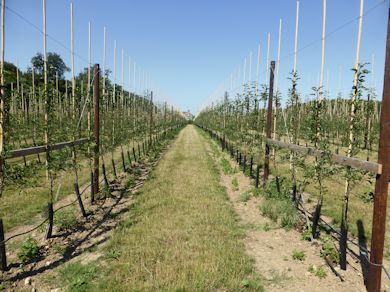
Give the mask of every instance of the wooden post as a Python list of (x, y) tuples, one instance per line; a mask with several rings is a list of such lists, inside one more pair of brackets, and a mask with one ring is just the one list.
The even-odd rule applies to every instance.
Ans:
[[(0, 267), (1, 271), (5, 271), (7, 268), (6, 253), (4, 239), (4, 235), (3, 222), (1, 218), (0, 219)], [(4, 5), (4, 2), (3, 3)]]
[(52, 237), (53, 221), (54, 218), (53, 203), (49, 202), (47, 207), (48, 225), (45, 237), (45, 239), (48, 239)]
[(126, 171), (125, 159), (123, 149), (121, 151), (121, 160), (123, 172), (125, 173)]
[(75, 191), (78, 203), (83, 217), (87, 217), (86, 211), (85, 211), (81, 197), (80, 190), (79, 192), (79, 187), (78, 183), (75, 183), (74, 186)]
[(260, 167), (261, 166), (257, 165), (256, 170), (255, 186), (257, 189), (259, 185), (259, 177), (260, 171)]
[[(274, 77), (275, 61), (271, 61), (270, 74), (269, 96), (268, 101), (267, 117), (266, 132), (266, 138), (269, 139), (271, 138), (272, 120), (272, 111), (273, 95)], [(265, 142), (265, 159), (264, 166), (263, 183), (263, 187), (265, 187), (265, 185), (268, 179), (269, 173), (270, 148), (269, 144)]]
[(250, 162), (250, 175), (249, 175), (251, 179), (253, 175), (253, 157), (251, 157)]
[[(93, 177), (94, 181), (93, 192), (93, 196), (99, 192), (99, 156), (100, 148), (99, 150), (100, 140), (100, 121), (99, 110), (100, 92), (99, 83), (100, 77), (100, 73), (99, 64), (94, 64), (93, 95), (94, 117), (94, 138), (95, 142), (94, 153), (94, 168)], [(94, 197), (92, 197), (90, 202), (94, 202)]]
[(371, 250), (369, 265), (369, 271), (367, 287), (368, 291), (372, 292), (376, 291), (380, 291), (381, 285), (381, 276), (385, 235), (386, 215), (388, 191), (388, 186), (390, 178), (390, 92), (390, 9), (389, 7), (388, 18), (387, 38), (386, 49), (386, 56), (383, 93), (382, 106), (380, 121), (380, 137), (379, 144), (378, 163), (382, 164), (382, 174), (377, 174), (376, 179), (373, 214)]
[(116, 170), (115, 163), (114, 159), (111, 159), (111, 161), (113, 172), (115, 178), (117, 178), (117, 174)]

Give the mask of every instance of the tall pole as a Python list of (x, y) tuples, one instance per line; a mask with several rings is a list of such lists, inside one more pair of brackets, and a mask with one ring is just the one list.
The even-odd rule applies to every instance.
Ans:
[(390, 92), (390, 9), (389, 7), (388, 16), (387, 41), (386, 44), (386, 55), (384, 79), (384, 84), (381, 115), (380, 122), (380, 134), (378, 158), (378, 163), (382, 165), (382, 174), (378, 174), (376, 178), (372, 228), (371, 251), (369, 265), (369, 270), (367, 288), (369, 292), (380, 291), (381, 287), (381, 276), (383, 257), (385, 235), (388, 189), (388, 185), (390, 178)]
[(0, 94), (1, 92), (0, 105), (0, 198), (3, 192), (4, 184), (4, 172), (3, 168), (4, 162), (4, 133), (5, 129), (4, 125), (5, 119), (5, 95), (4, 86), (5, 82), (4, 75), (4, 71), (5, 49), (5, 0), (2, 0), (1, 13), (1, 60), (0, 75), (1, 89)]
[(46, 176), (47, 182), (49, 179), (49, 167), (48, 163), (49, 159), (49, 149), (48, 122), (48, 102), (47, 87), (48, 83), (47, 76), (47, 54), (46, 35), (47, 37), (46, 30), (46, 0), (43, 0), (43, 33), (44, 65), (44, 82), (45, 104), (45, 112), (44, 116), (45, 126), (45, 131), (44, 135), (46, 152), (45, 167), (46, 165)]
[[(94, 68), (94, 72), (93, 95), (94, 117), (94, 137), (95, 141), (94, 154), (94, 168), (93, 173), (94, 171), (93, 177), (94, 181), (93, 192), (95, 194), (99, 192), (99, 153), (100, 137), (99, 139), (100, 133), (100, 119), (99, 115), (100, 87), (99, 89), (100, 72), (99, 65), (95, 63)], [(94, 198), (91, 198), (92, 203)]]
[[(1, 13), (1, 53), (0, 76), (1, 87), (0, 110), (0, 197), (3, 191), (4, 185), (4, 172), (3, 168), (4, 160), (4, 132), (5, 110), (4, 112), (5, 104), (4, 79), (4, 69), (5, 47), (5, 0), (2, 0)], [(4, 272), (7, 268), (6, 252), (5, 244), (0, 244), (0, 270)], [(4, 242), (4, 237), (3, 222), (0, 217), (0, 241)]]

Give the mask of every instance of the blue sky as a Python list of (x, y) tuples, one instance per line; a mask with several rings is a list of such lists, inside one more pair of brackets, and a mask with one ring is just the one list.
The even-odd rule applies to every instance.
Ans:
[[(271, 59), (276, 59), (279, 18), (283, 20), (280, 79), (279, 87), (285, 99), (289, 83), (287, 78), (293, 66), (293, 56), (296, 0), (199, 0), (195, 1), (173, 0), (111, 1), (93, 0), (74, 0), (75, 46), (75, 68), (77, 73), (87, 66), (88, 30), (88, 21), (92, 22), (92, 62), (101, 64), (103, 57), (103, 26), (107, 28), (107, 67), (113, 70), (113, 41), (117, 40), (117, 81), (121, 84), (121, 48), (125, 53), (125, 86), (128, 87), (128, 56), (137, 62), (137, 67), (150, 74), (158, 99), (168, 101), (183, 110), (190, 109), (194, 114), (204, 105), (221, 96), (224, 89), (230, 89), (230, 76), (240, 65), (242, 74), (245, 56), (249, 60), (249, 53), (253, 51), (252, 80), (255, 76), (255, 62), (258, 43), (261, 47), (259, 83), (265, 82), (267, 32), (271, 33)], [(325, 74), (325, 85), (333, 97), (339, 88), (347, 97), (352, 84), (353, 74), (350, 70), (354, 65), (356, 48), (359, 8), (360, 0), (328, 0), (327, 33), (337, 30), (326, 39)], [(320, 65), (322, 18), (322, 0), (300, 0), (299, 48), (307, 47), (298, 53), (298, 73), (300, 77), (299, 89), (303, 97), (307, 96), (312, 86), (318, 86)], [(370, 10), (363, 20), (361, 62), (371, 62), (372, 55), (375, 55), (375, 83), (380, 100), (382, 92), (388, 5), (389, 0), (365, 0), (365, 11)], [(7, 9), (6, 14), (6, 60), (18, 64), (23, 70), (29, 65), (30, 59), (37, 52), (43, 52), (42, 33)], [(48, 39), (48, 51), (59, 52), (70, 68), (70, 52), (56, 42), (70, 48), (70, 0), (47, 0), (47, 33), (57, 41)], [(38, 27), (42, 28), (42, 0), (13, 0), (5, 2), (7, 6)], [(372, 80), (370, 75), (368, 81), (370, 86)]]

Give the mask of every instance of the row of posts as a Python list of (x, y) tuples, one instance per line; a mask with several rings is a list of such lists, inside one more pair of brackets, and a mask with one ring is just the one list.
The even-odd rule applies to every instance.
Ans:
[[(100, 149), (100, 117), (99, 113), (100, 89), (100, 73), (99, 64), (94, 64), (93, 99), (94, 118), (93, 137), (94, 145), (93, 149), (94, 153), (93, 158), (93, 169), (91, 170), (90, 197), (90, 203), (94, 205), (95, 199), (95, 195), (99, 193), (99, 181)], [(140, 160), (142, 154), (145, 156), (150, 148), (157, 143), (160, 138), (164, 138), (167, 132), (165, 130), (161, 133), (155, 136), (153, 135), (151, 126), (150, 134), (147, 142), (143, 141), (141, 144), (137, 143), (137, 150), (132, 146), (132, 153), (127, 150), (127, 158), (131, 167), (132, 163), (131, 153), (133, 157), (134, 162), (137, 162), (137, 153)], [(7, 264), (5, 242), (5, 236), (2, 219), (0, 217), (0, 271), (7, 271)], [(45, 238), (48, 239), (52, 237), (54, 217), (54, 212), (53, 203), (49, 201), (47, 208), (47, 216), (48, 226), (45, 234)], [(88, 215), (84, 207), (82, 200), (78, 182), (74, 182), (74, 188), (76, 199), (83, 217), (87, 217)], [(102, 161), (102, 172), (105, 187), (110, 193), (109, 182), (104, 161)], [(123, 172), (126, 172), (126, 168), (125, 155), (122, 148), (121, 155), (121, 161)], [(111, 159), (112, 169), (115, 178), (117, 178), (117, 173), (114, 159)], [(153, 123), (153, 110), (151, 110), (150, 118), (150, 122)], [(172, 131), (174, 128), (170, 128)]]
[[(388, 13), (388, 23), (386, 47), (386, 56), (385, 65), (384, 84), (380, 122), (380, 130), (378, 156), (378, 163), (382, 168), (382, 172), (376, 175), (374, 202), (373, 211), (371, 247), (370, 258), (368, 262), (369, 268), (367, 283), (366, 287), (368, 291), (372, 292), (381, 290), (381, 277), (383, 266), (383, 257), (385, 237), (387, 201), (388, 195), (388, 186), (390, 179), (390, 83), (390, 7)], [(271, 61), (270, 71), (269, 92), (266, 123), (266, 135), (263, 177), (263, 188), (266, 184), (270, 173), (270, 146), (267, 140), (271, 139), (272, 121), (272, 114), (274, 78), (275, 61)], [(237, 148), (234, 152), (234, 146), (226, 141), (225, 136), (221, 137), (209, 129), (203, 129), (209, 132), (210, 135), (221, 143), (222, 150), (228, 150), (233, 158), (234, 155), (238, 164), (243, 167), (243, 171), (246, 172), (247, 162), (247, 156), (241, 154)], [(256, 188), (259, 188), (259, 178), (260, 166), (256, 165), (256, 173), (253, 177), (253, 157), (250, 157), (249, 172), (250, 177), (254, 178)]]

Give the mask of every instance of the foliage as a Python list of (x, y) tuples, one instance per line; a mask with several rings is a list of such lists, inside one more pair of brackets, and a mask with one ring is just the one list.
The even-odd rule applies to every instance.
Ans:
[(17, 254), (18, 258), (24, 263), (28, 262), (36, 258), (39, 254), (39, 248), (38, 243), (35, 239), (30, 236), (29, 236), (21, 245)]

